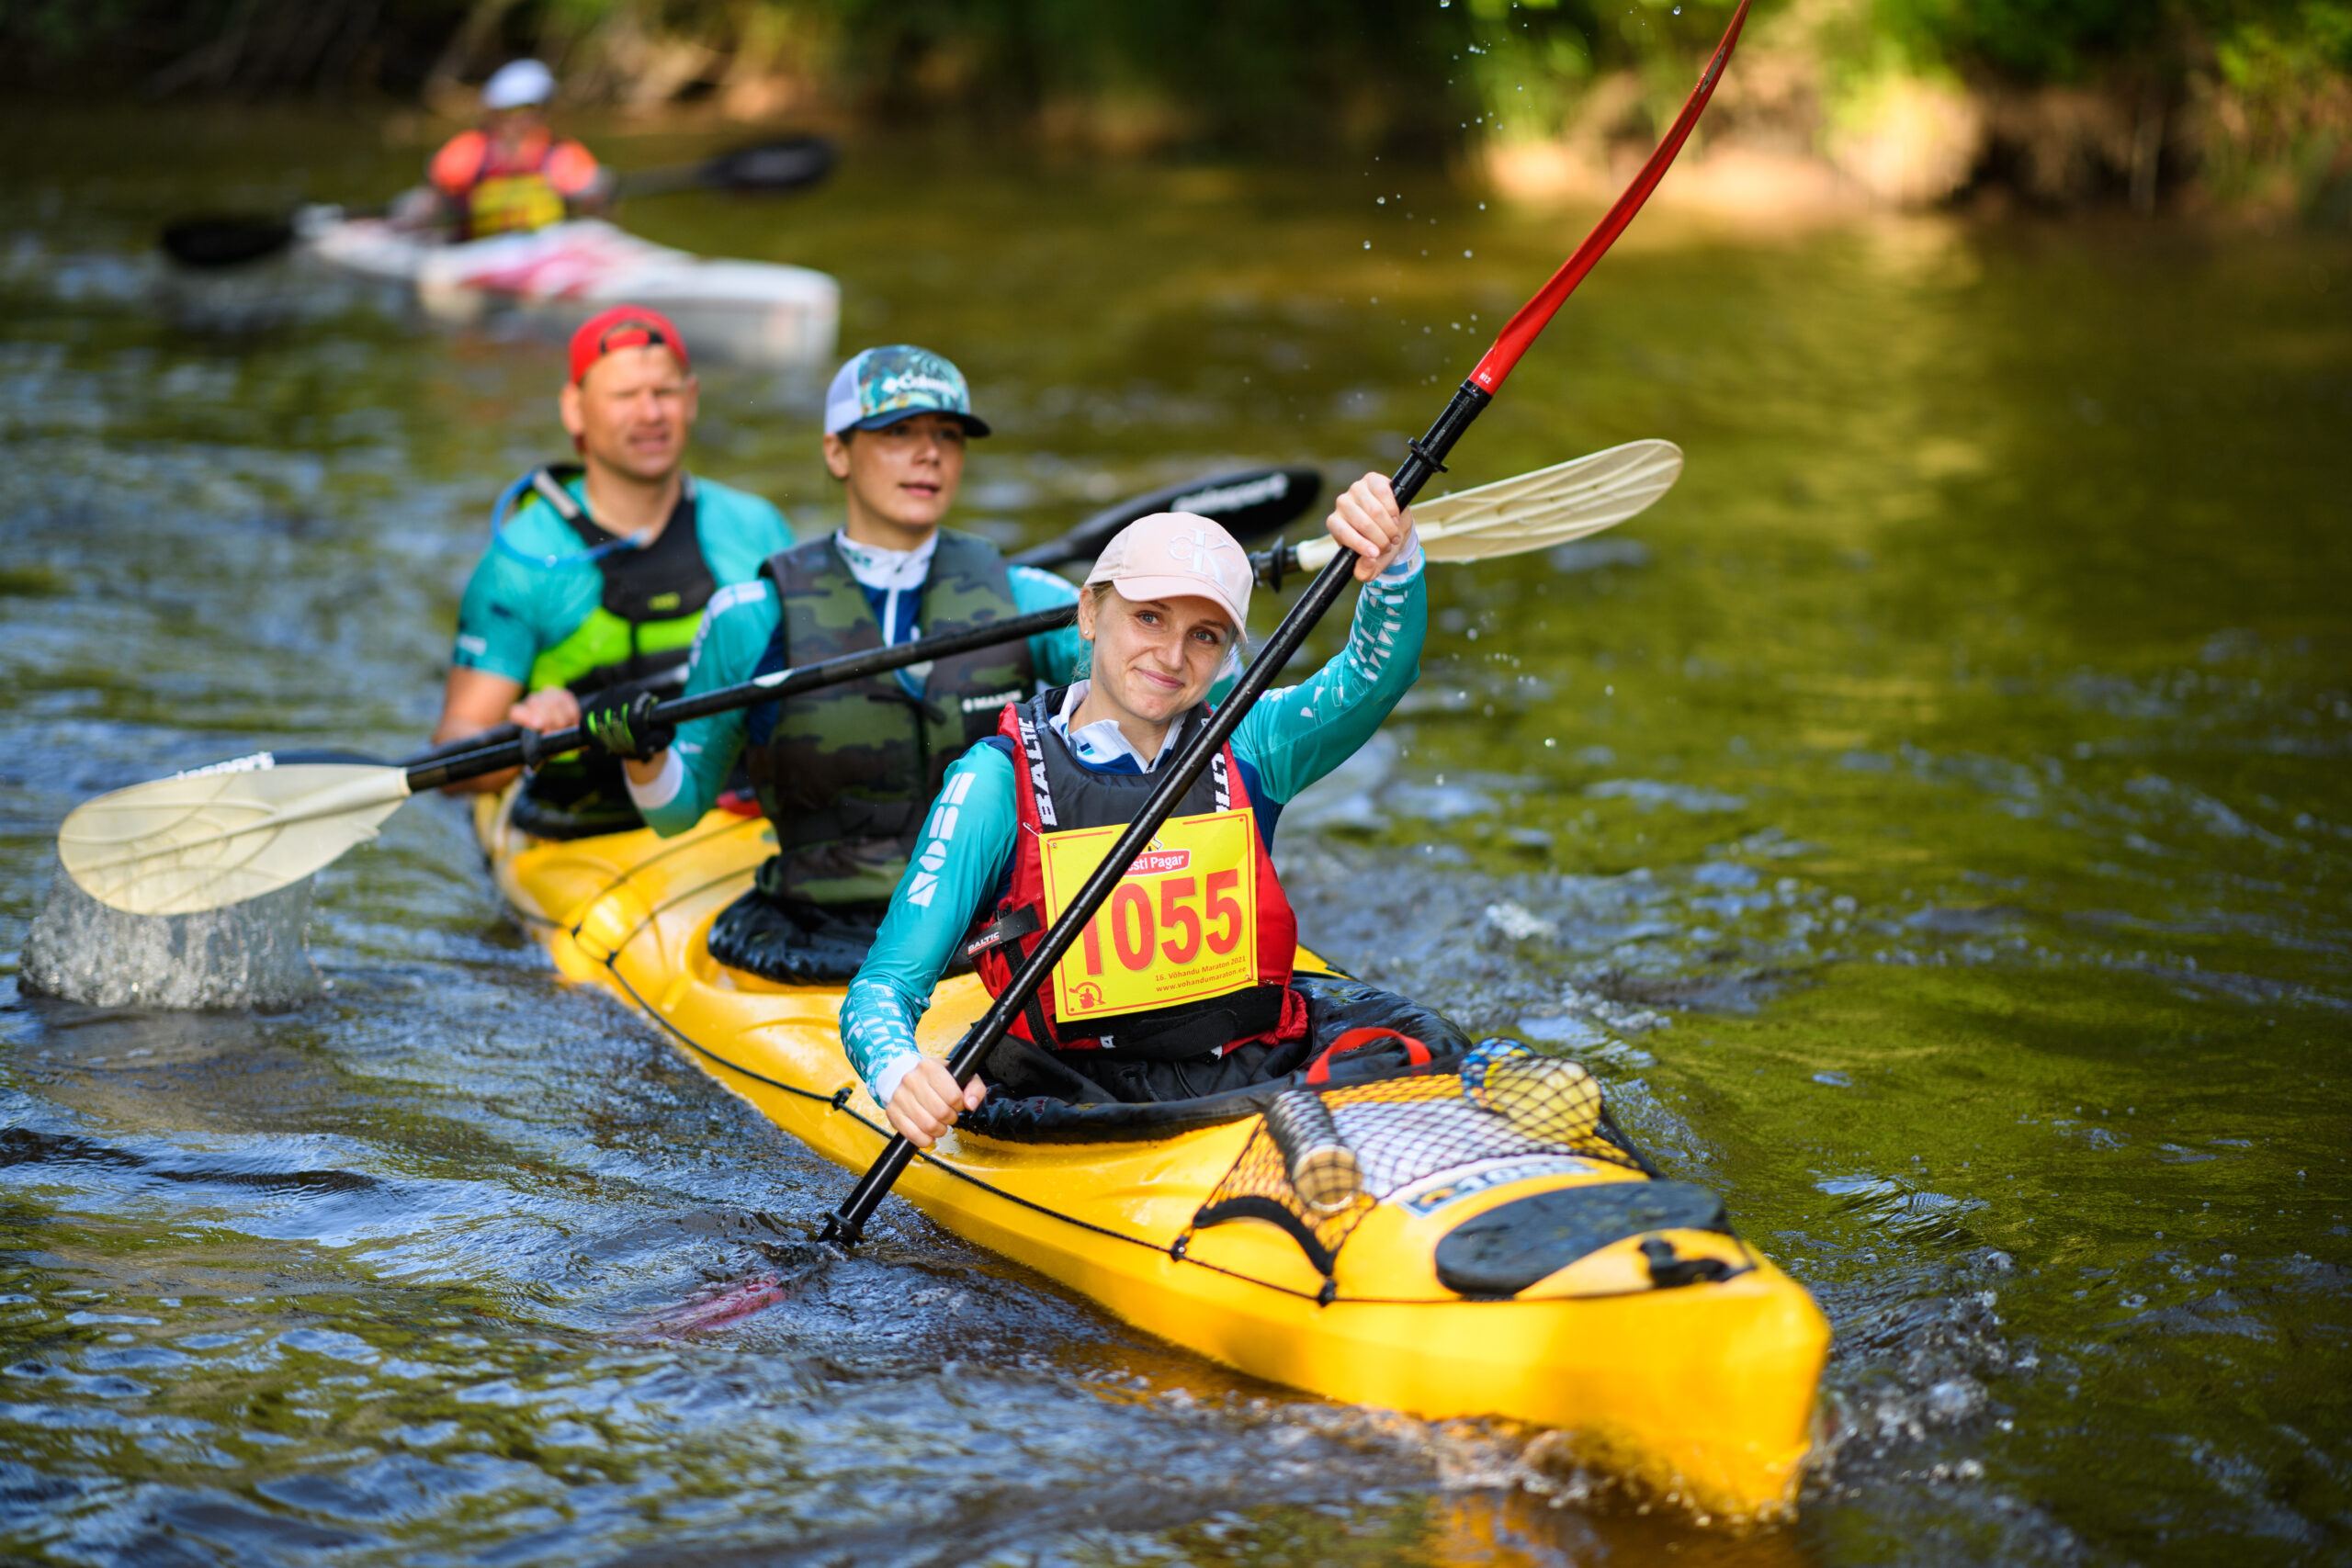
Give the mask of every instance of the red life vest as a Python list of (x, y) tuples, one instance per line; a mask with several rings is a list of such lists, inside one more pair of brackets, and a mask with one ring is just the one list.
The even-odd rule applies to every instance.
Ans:
[[(1047, 928), (1042, 835), (1131, 823), (1160, 780), (1157, 774), (1097, 772), (1084, 767), (1049, 721), (1065, 700), (1065, 688), (1003, 708), (998, 734), (1008, 745), (1021, 785), (1017, 792), (1019, 821), (1006, 896), (976, 921), (963, 949), (992, 997), (1001, 994)], [(1065, 1032), (1056, 1013), (1051, 980), (1036, 988), (1010, 1032), (1042, 1047), (1067, 1050), (1111, 1049), (1161, 1061), (1219, 1054), (1237, 1044), (1303, 1036), (1307, 1022), (1304, 1001), (1289, 988), (1296, 946), (1297, 922), (1252, 815), (1249, 824), (1255, 862), (1256, 983), (1205, 1000), (1084, 1020), (1085, 1033)], [(1229, 745), (1220, 750), (1172, 815), (1182, 817), (1253, 807)], [(1179, 721), (1187, 727), (1205, 721), (1208, 708), (1195, 706)]]

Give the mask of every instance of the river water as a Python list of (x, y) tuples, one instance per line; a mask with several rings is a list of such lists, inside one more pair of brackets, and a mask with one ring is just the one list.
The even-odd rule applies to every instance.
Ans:
[[(0, 1556), (51, 1563), (2323, 1562), (2352, 1553), (2352, 246), (2286, 234), (1922, 219), (1767, 233), (1661, 208), (1620, 244), (1455, 455), (1465, 485), (1644, 435), (1681, 443), (1688, 473), (1653, 513), (1557, 556), (1438, 570), (1424, 679), (1379, 744), (1287, 822), (1281, 851), (1319, 949), (1487, 1028), (1585, 1043), (1622, 1116), (1675, 1175), (1708, 1182), (1831, 1315), (1833, 1437), (1792, 1526), (1742, 1535), (1527, 1463), (1524, 1433), (1332, 1407), (1176, 1354), (899, 1209), (854, 1262), (820, 1262), (805, 1238), (844, 1186), (608, 999), (566, 987), (500, 909), (457, 810), (426, 802), (321, 877), (306, 918), (316, 987), (270, 1006), (168, 1011), (80, 1005), (0, 987)], [(11, 110), (0, 163), (0, 974), (17, 975), (63, 813), (90, 794), (266, 744), (402, 750), (429, 728), (458, 591), (501, 482), (559, 451), (557, 347), (524, 334), (434, 330), (368, 293), (289, 269), (203, 294), (161, 292), (147, 238), (174, 211), (393, 190), (422, 152), (326, 118), (80, 117)], [(817, 265), (843, 279), (846, 346), (910, 338), (956, 357), (1001, 434), (974, 449), (963, 517), (1007, 540), (1045, 537), (1107, 498), (1244, 460), (1312, 461), (1337, 479), (1395, 461), (1510, 308), (1579, 236), (1590, 214), (1513, 209), (1389, 171), (1077, 166), (876, 144), (818, 195), (766, 205), (694, 196), (641, 203), (634, 226), (691, 248)], [(813, 380), (711, 369), (696, 466), (827, 524)], [(722, 1282), (784, 1270), (790, 1299), (730, 1326), (661, 1338), (639, 1326)], [(625, 164), (673, 156), (684, 141), (611, 136)]]

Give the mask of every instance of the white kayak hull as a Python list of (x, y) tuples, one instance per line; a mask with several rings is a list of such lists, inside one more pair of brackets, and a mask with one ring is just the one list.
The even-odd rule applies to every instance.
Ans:
[(524, 314), (565, 330), (614, 304), (639, 304), (670, 315), (695, 355), (768, 369), (824, 365), (834, 356), (840, 309), (840, 286), (826, 273), (786, 265), (701, 257), (637, 237), (600, 220), (576, 220), (530, 232), (456, 244), (438, 243), (376, 219), (345, 219), (331, 208), (304, 211), (299, 225), (306, 252), (340, 271), (413, 288), (424, 310), (438, 319), (465, 323), (494, 312)]

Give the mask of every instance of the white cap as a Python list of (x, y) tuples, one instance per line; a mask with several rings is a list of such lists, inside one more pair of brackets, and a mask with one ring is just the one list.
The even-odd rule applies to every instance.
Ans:
[(553, 96), (556, 82), (549, 69), (537, 60), (526, 58), (513, 61), (499, 69), (485, 82), (481, 99), (483, 109), (496, 111), (545, 103)]
[(1207, 517), (1187, 513), (1162, 513), (1142, 518), (1122, 530), (1106, 547), (1086, 580), (1087, 585), (1111, 582), (1124, 599), (1136, 603), (1188, 597), (1206, 598), (1228, 611), (1237, 632), (1245, 626), (1253, 572), (1246, 551), (1221, 525)]

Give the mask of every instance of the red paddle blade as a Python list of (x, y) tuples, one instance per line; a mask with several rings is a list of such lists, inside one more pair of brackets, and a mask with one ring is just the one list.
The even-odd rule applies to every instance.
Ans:
[(1579, 246), (1534, 296), (1506, 324), (1468, 379), (1488, 394), (1495, 393), (1566, 300), (1636, 215), (1671, 165), (1707, 104), (1731, 56), (1747, 13), (1750, 0), (1741, 0), (1726, 31), (1676, 121), (1636, 176)]
[(752, 1279), (699, 1299), (652, 1314), (622, 1331), (621, 1337), (634, 1341), (675, 1337), (729, 1325), (792, 1297), (792, 1282), (766, 1276)]

